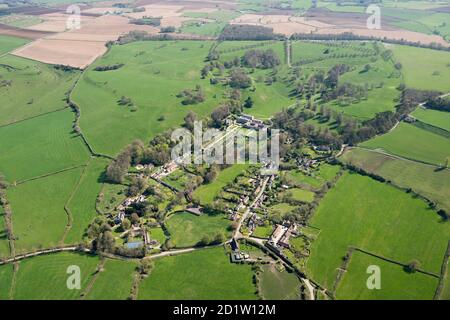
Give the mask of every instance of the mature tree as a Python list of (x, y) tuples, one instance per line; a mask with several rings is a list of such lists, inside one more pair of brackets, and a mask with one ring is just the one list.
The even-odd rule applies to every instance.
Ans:
[(194, 122), (198, 120), (197, 114), (192, 111), (191, 111), (185, 116), (184, 121), (184, 125), (188, 130), (193, 131), (194, 127)]
[(254, 103), (251, 97), (250, 96), (245, 100), (244, 104), (244, 107), (249, 108), (251, 108), (252, 107)]
[(138, 264), (137, 269), (138, 272), (143, 275), (149, 275), (153, 269), (154, 268), (154, 264), (153, 260), (147, 259), (141, 259)]
[(125, 218), (124, 218), (121, 223), (121, 227), (123, 231), (127, 231), (126, 230), (130, 229), (131, 225), (131, 223), (129, 219)]
[(211, 113), (211, 118), (213, 122), (214, 127), (219, 128), (222, 126), (223, 122), (230, 114), (230, 109), (228, 105), (222, 105), (218, 107)]
[(252, 81), (250, 77), (241, 69), (234, 69), (231, 73), (229, 83), (232, 88), (237, 88), (244, 89), (249, 87), (252, 85)]

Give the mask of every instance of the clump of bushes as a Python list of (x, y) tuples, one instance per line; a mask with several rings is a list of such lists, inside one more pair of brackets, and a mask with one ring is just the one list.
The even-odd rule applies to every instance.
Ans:
[(102, 66), (98, 66), (94, 68), (94, 71), (105, 71), (116, 70), (124, 66), (124, 64), (122, 63), (119, 64), (107, 65)]

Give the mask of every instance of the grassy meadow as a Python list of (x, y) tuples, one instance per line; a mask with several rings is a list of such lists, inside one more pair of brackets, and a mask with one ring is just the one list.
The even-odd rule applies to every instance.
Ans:
[(67, 204), (67, 207), (72, 216), (71, 227), (64, 240), (65, 243), (76, 243), (81, 241), (84, 232), (87, 227), (97, 215), (96, 208), (95, 209), (97, 197), (102, 187), (102, 183), (101, 176), (109, 162), (107, 160), (98, 158), (92, 158), (84, 170)]
[[(183, 123), (183, 119), (189, 111), (194, 111), (200, 117), (206, 116), (223, 101), (221, 88), (217, 86), (210, 86), (208, 79), (201, 79), (200, 71), (204, 64), (204, 60), (212, 43), (207, 41), (154, 41), (146, 41), (117, 46), (113, 46), (107, 54), (93, 64), (83, 75), (74, 92), (72, 97), (81, 107), (81, 114), (80, 125), (88, 140), (96, 152), (102, 153), (114, 156), (127, 144), (137, 138), (147, 140), (151, 137), (168, 129), (178, 127)], [(181, 103), (182, 99), (176, 96), (185, 89), (195, 89), (195, 85), (200, 85), (205, 95), (205, 101), (199, 104), (186, 106)], [(100, 72), (93, 69), (98, 66), (111, 65), (123, 62), (123, 67), (117, 70)], [(135, 107), (118, 105), (118, 100), (123, 96), (130, 98)]]
[(386, 134), (374, 138), (361, 144), (361, 146), (371, 149), (379, 149), (391, 154), (409, 159), (431, 164), (442, 165), (446, 158), (450, 156), (450, 139), (441, 136), (406, 123), (401, 123), (394, 130)]
[(69, 199), (79, 180), (84, 168), (78, 168), (43, 178), (26, 182), (17, 186), (7, 189), (7, 195), (13, 212), (12, 217), (14, 229), (16, 252), (27, 251), (35, 249), (52, 247), (58, 245), (63, 238), (64, 232), (68, 222), (68, 217), (64, 207)]
[(7, 237), (7, 233), (6, 226), (4, 210), (2, 206), (0, 206), (0, 258), (9, 256), (10, 254), (9, 241)]
[(445, 130), (450, 131), (450, 113), (442, 111), (435, 110), (422, 108), (417, 108), (411, 115), (417, 119), (423, 122), (431, 125)]
[(11, 182), (24, 180), (52, 173), (86, 163), (89, 156), (88, 150), (85, 146), (81, 138), (72, 132), (72, 123), (75, 116), (68, 108), (64, 110), (52, 113), (8, 126), (0, 127), (0, 145), (9, 152), (4, 153), (0, 153), (0, 172), (4, 173), (7, 180)]
[[(347, 270), (341, 280), (338, 286), (335, 294), (337, 299), (350, 300), (432, 300), (439, 280), (435, 277), (418, 272), (410, 273), (406, 272), (402, 266), (389, 262), (355, 250), (352, 256)], [(381, 289), (368, 289), (366, 284), (367, 280), (372, 273), (367, 273), (367, 268), (373, 265), (378, 266), (380, 270)]]
[[(38, 256), (20, 261), (19, 266), (19, 270), (16, 276), (16, 284), (14, 289), (13, 298), (19, 300), (72, 300), (79, 299), (81, 294), (91, 280), (99, 261), (98, 257), (84, 254), (63, 252), (55, 254)], [(81, 274), (81, 290), (71, 290), (67, 288), (67, 282), (69, 275), (67, 272), (68, 266), (79, 266)]]
[(92, 287), (86, 295), (86, 299), (91, 300), (126, 300), (129, 296), (131, 291), (136, 263), (127, 261), (107, 259), (103, 268), (96, 279)]
[(450, 68), (449, 64), (450, 58), (450, 52), (441, 51), (422, 48), (418, 48), (406, 46), (394, 45), (389, 47), (393, 50), (396, 61), (397, 59), (402, 65), (402, 71), (406, 86), (413, 88), (425, 90), (433, 90), (445, 92), (450, 92)]
[(450, 211), (450, 199), (448, 195), (450, 191), (450, 170), (442, 170), (436, 171), (434, 166), (411, 161), (403, 160), (372, 151), (363, 149), (355, 149), (347, 150), (339, 159), (345, 163), (349, 163), (367, 171), (381, 176), (395, 184), (403, 188), (410, 188), (414, 191), (432, 200), (447, 211)]
[(230, 222), (226, 216), (222, 214), (212, 215), (203, 214), (199, 216), (186, 212), (175, 213), (166, 220), (165, 225), (169, 232), (172, 240), (176, 247), (188, 247), (196, 245), (205, 236), (209, 236), (212, 238), (219, 233), (226, 235), (230, 234), (227, 228), (230, 224)]
[(349, 246), (354, 246), (405, 264), (414, 259), (420, 261), (422, 270), (439, 274), (449, 238), (450, 224), (442, 222), (442, 218), (434, 211), (430, 209), (423, 201), (393, 187), (376, 181), (370, 178), (346, 172), (339, 180), (334, 188), (330, 190), (321, 202), (310, 222), (311, 225), (320, 229), (320, 234), (311, 246), (311, 254), (307, 262), (307, 272), (310, 277), (328, 289), (332, 288), (337, 272), (337, 268), (341, 266), (345, 254)]
[[(0, 35), (0, 55), (2, 55), (24, 45), (29, 42), (29, 40), (12, 36), (2, 35)], [(1, 21), (0, 19), (0, 23), (4, 23)]]
[(259, 285), (260, 293), (264, 299), (269, 300), (296, 300), (300, 298), (300, 282), (296, 275), (285, 270), (281, 271), (277, 270), (276, 266), (272, 265), (266, 265), (262, 267), (263, 271), (259, 276)]
[(156, 259), (155, 266), (150, 276), (142, 280), (139, 287), (138, 300), (145, 300), (169, 299), (192, 300), (196, 300), (207, 299), (211, 300), (222, 299), (235, 299), (250, 300), (257, 299), (254, 285), (252, 281), (253, 273), (251, 266), (247, 264), (236, 264), (230, 263), (229, 256), (221, 246), (220, 248), (203, 249), (190, 253)]
[(26, 119), (52, 111), (58, 110), (67, 106), (65, 99), (66, 94), (74, 84), (80, 73), (76, 71), (67, 72), (56, 70), (53, 66), (30, 60), (10, 55), (0, 57), (0, 82), (4, 83), (0, 91), (0, 126)]
[(13, 266), (12, 264), (9, 264), (5, 265), (1, 265), (0, 268), (0, 301), (9, 299), (13, 276)]

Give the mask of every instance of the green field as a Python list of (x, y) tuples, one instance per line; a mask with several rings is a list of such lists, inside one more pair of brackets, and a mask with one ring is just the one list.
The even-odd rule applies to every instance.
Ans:
[(374, 138), (361, 144), (362, 147), (373, 149), (379, 149), (391, 154), (409, 159), (431, 164), (442, 165), (446, 158), (450, 156), (450, 139), (441, 136), (419, 128), (410, 124), (404, 123), (400, 123), (396, 129), (386, 134)]
[(295, 300), (299, 299), (300, 293), (300, 281), (294, 273), (290, 273), (285, 270), (281, 271), (277, 270), (275, 266), (271, 265), (263, 266), (263, 271), (260, 275), (259, 285), (260, 293), (264, 299), (269, 300)]
[(40, 176), (76, 166), (86, 163), (89, 155), (88, 151), (80, 137), (72, 133), (72, 122), (75, 115), (68, 109), (56, 112), (18, 123), (0, 128), (0, 145), (9, 152), (0, 154), (0, 172), (4, 173), (8, 181), (19, 181)]
[(310, 221), (311, 225), (320, 229), (320, 234), (311, 246), (311, 254), (307, 263), (307, 271), (309, 276), (328, 289), (332, 287), (336, 276), (337, 268), (342, 264), (342, 260), (349, 246), (355, 246), (368, 251), (406, 264), (414, 259), (420, 261), (422, 269), (439, 274), (449, 238), (450, 224), (442, 222), (442, 218), (435, 212), (428, 208), (423, 201), (395, 188), (357, 174), (346, 173), (339, 180), (334, 188), (328, 192)]
[(450, 113), (446, 112), (429, 109), (417, 108), (411, 115), (417, 119), (423, 122), (431, 125), (445, 130), (450, 131)]
[(5, 265), (1, 265), (0, 268), (0, 301), (9, 299), (10, 287), (11, 289), (13, 274), (13, 266), (12, 264), (9, 264)]
[(310, 191), (297, 188), (293, 188), (295, 189), (290, 189), (286, 192), (292, 194), (292, 198), (295, 200), (305, 202), (311, 202), (314, 198), (314, 193)]
[(107, 259), (102, 270), (99, 274), (95, 281), (93, 286), (86, 296), (86, 299), (93, 300), (125, 300), (129, 297), (133, 281), (134, 271), (136, 268), (136, 264), (132, 262), (117, 260), (111, 260)]
[[(57, 253), (59, 254), (44, 255), (26, 259), (20, 262), (19, 266), (19, 270), (16, 277), (16, 284), (14, 291), (13, 298), (19, 300), (33, 300), (37, 299), (44, 300), (59, 300), (78, 299), (80, 295), (90, 281), (99, 261), (98, 257), (74, 253)], [(75, 289), (71, 290), (67, 288), (67, 281), (70, 275), (66, 272), (69, 266), (79, 266), (81, 274), (81, 290)]]
[[(201, 79), (200, 71), (204, 64), (204, 60), (212, 43), (207, 41), (185, 41), (179, 42), (169, 41), (161, 42), (146, 41), (117, 46), (113, 46), (107, 54), (93, 64), (83, 75), (75, 90), (72, 98), (80, 105), (81, 109), (80, 125), (89, 142), (97, 152), (111, 155), (115, 155), (127, 144), (138, 138), (146, 141), (151, 137), (170, 128), (178, 127), (183, 123), (183, 119), (189, 111), (193, 111), (201, 117), (208, 115), (218, 105), (222, 102), (221, 88), (209, 85), (209, 79)], [(201, 86), (205, 95), (205, 102), (194, 105), (186, 106), (181, 104), (182, 99), (176, 96), (185, 89), (194, 89), (197, 84)], [(110, 65), (124, 62), (124, 67), (117, 70), (101, 72), (93, 70), (96, 66)], [(117, 102), (122, 96), (130, 97), (137, 109), (126, 106), (120, 106)], [(161, 116), (165, 117), (163, 121), (159, 120)]]
[(220, 299), (257, 299), (255, 292), (255, 288), (252, 282), (253, 273), (250, 265), (230, 263), (230, 259), (222, 247), (210, 249), (202, 249), (191, 253), (157, 259), (155, 262), (155, 267), (150, 276), (142, 281), (139, 287), (138, 299), (143, 300), (168, 299), (194, 300), (207, 299), (213, 300)]
[(72, 225), (64, 240), (65, 243), (76, 243), (80, 242), (86, 228), (97, 215), (96, 208), (95, 208), (97, 196), (102, 188), (101, 176), (109, 162), (106, 160), (97, 158), (93, 158), (86, 167), (79, 181), (77, 186), (74, 190), (67, 207), (72, 216)]
[(227, 228), (230, 223), (229, 219), (223, 214), (211, 215), (203, 214), (199, 216), (186, 212), (174, 214), (166, 220), (165, 224), (171, 236), (171, 239), (176, 247), (189, 247), (197, 244), (206, 235), (212, 238), (217, 234), (220, 233), (226, 235), (230, 234)]
[(436, 171), (434, 166), (427, 165), (421, 163), (403, 160), (368, 150), (360, 149), (353, 149), (344, 153), (340, 158), (345, 163), (350, 163), (367, 171), (381, 176), (399, 186), (403, 188), (410, 188), (414, 191), (434, 201), (448, 212), (450, 212), (450, 199), (448, 196), (450, 192), (450, 170), (442, 170)]
[(2, 55), (24, 45), (29, 42), (29, 40), (12, 36), (0, 35), (0, 55)]
[(53, 66), (30, 60), (9, 55), (0, 58), (0, 79), (3, 83), (0, 92), (0, 126), (29, 118), (48, 112), (61, 109), (67, 106), (66, 102), (64, 101), (66, 93), (73, 85), (80, 73), (76, 71), (65, 72), (56, 70)]
[(9, 256), (10, 252), (9, 243), (9, 241), (7, 237), (6, 223), (5, 221), (4, 210), (2, 206), (0, 206), (0, 258), (4, 257)]
[(277, 80), (270, 85), (263, 80), (274, 73), (272, 69), (263, 70), (259, 69), (254, 69), (250, 70), (250, 75), (253, 80), (253, 88), (246, 89), (241, 91), (242, 100), (251, 97), (255, 104), (250, 108), (246, 108), (244, 112), (261, 119), (266, 119), (271, 117), (276, 113), (296, 102), (290, 95), (293, 83), (289, 82), (288, 72), (289, 70), (284, 63), (284, 48), (282, 42), (264, 41), (236, 41), (234, 42), (222, 42), (216, 49), (220, 54), (220, 62), (232, 61), (235, 57), (240, 58), (249, 50), (273, 50), (279, 57), (281, 64), (277, 69)]
[(208, 204), (213, 202), (223, 188), (228, 184), (234, 181), (235, 178), (242, 173), (245, 168), (248, 166), (244, 164), (236, 164), (219, 172), (217, 178), (212, 182), (203, 185), (196, 189), (193, 194), (193, 197), (197, 199), (204, 204)]
[(58, 245), (62, 239), (64, 234), (65, 228), (68, 223), (68, 217), (64, 207), (79, 180), (83, 169), (78, 168), (39, 179), (30, 181), (12, 188), (7, 188), (7, 195), (13, 212), (12, 216), (15, 240), (16, 251), (27, 251), (40, 248), (46, 248)]
[(406, 86), (418, 89), (429, 90), (435, 90), (445, 92), (450, 92), (450, 68), (449, 64), (450, 58), (450, 52), (440, 51), (428, 49), (411, 47), (406, 46), (395, 45), (391, 47), (394, 53), (395, 59), (399, 61), (402, 65), (402, 73), (403, 73)]
[[(439, 279), (419, 272), (411, 273), (404, 271), (402, 266), (392, 263), (386, 261), (358, 251), (354, 251), (349, 266), (338, 286), (336, 293), (336, 299), (365, 300), (430, 300), (433, 298)], [(368, 289), (366, 282), (369, 277), (372, 273), (367, 273), (368, 266), (378, 266), (380, 269), (380, 279), (381, 289)]]

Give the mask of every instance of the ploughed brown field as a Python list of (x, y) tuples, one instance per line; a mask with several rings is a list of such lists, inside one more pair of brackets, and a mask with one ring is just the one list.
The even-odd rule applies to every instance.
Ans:
[(425, 44), (438, 43), (444, 46), (449, 46), (449, 43), (444, 40), (441, 36), (424, 34), (416, 32), (396, 28), (389, 25), (389, 20), (380, 27), (383, 29), (368, 29), (366, 25), (367, 16), (362, 14), (354, 13), (337, 14), (322, 11), (318, 11), (305, 17), (298, 17), (286, 15), (245, 14), (236, 18), (229, 23), (233, 24), (254, 25), (268, 27), (273, 29), (274, 33), (290, 36), (295, 33), (308, 34), (328, 34), (332, 35), (346, 33), (350, 32), (356, 35), (399, 40), (403, 39), (412, 42), (419, 42)]
[(27, 39), (38, 39), (49, 35), (52, 33), (40, 31), (34, 30), (28, 30), (22, 29), (15, 27), (2, 24), (0, 24), (0, 35), (5, 35), (14, 36)]

